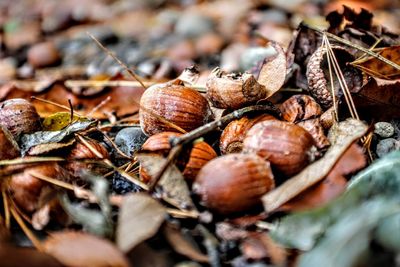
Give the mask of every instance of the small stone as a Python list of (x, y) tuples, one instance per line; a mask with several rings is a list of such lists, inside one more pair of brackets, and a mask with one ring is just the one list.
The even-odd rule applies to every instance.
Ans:
[(400, 150), (400, 142), (393, 138), (388, 138), (382, 140), (377, 144), (376, 153), (380, 158), (391, 152), (396, 150)]
[(28, 61), (33, 67), (38, 68), (46, 67), (51, 66), (56, 64), (60, 61), (61, 57), (59, 52), (54, 43), (50, 42), (45, 42), (37, 44), (34, 45), (28, 50), (27, 55)]
[(376, 134), (383, 138), (388, 138), (394, 135), (395, 131), (393, 125), (387, 122), (378, 122), (373, 126), (375, 127), (374, 132)]
[(186, 13), (181, 16), (178, 20), (175, 26), (175, 32), (180, 35), (186, 38), (191, 38), (200, 36), (204, 34), (213, 30), (214, 26), (213, 21), (209, 18), (205, 16), (191, 12), (192, 13)]
[(115, 138), (115, 143), (120, 150), (129, 156), (131, 156), (141, 148), (143, 144), (147, 139), (147, 137), (142, 131), (140, 127), (128, 127), (119, 131)]

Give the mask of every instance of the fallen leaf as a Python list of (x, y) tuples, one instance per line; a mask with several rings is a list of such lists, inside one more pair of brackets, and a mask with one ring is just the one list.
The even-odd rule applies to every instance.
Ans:
[(131, 250), (140, 243), (155, 235), (164, 221), (167, 214), (165, 208), (158, 202), (146, 194), (142, 193), (134, 193), (136, 194), (131, 194), (125, 197), (120, 209), (116, 235), (116, 241), (118, 246), (122, 251), (127, 252)]
[(96, 267), (115, 266), (126, 267), (131, 266), (121, 251), (119, 251), (110, 241), (82, 232), (64, 231), (62, 232), (54, 233), (43, 243), (44, 251), (55, 258), (63, 264), (68, 266), (81, 267), (88, 267), (86, 266)]
[(194, 261), (205, 263), (209, 262), (207, 255), (204, 255), (197, 246), (192, 237), (187, 233), (185, 234), (182, 230), (178, 229), (171, 224), (167, 224), (164, 228), (164, 234), (166, 238), (175, 251), (180, 254), (185, 256)]
[[(189, 210), (195, 210), (195, 207), (191, 198), (189, 189), (186, 183), (182, 174), (174, 164), (170, 164), (159, 181), (157, 185), (161, 192), (162, 198), (167, 202), (173, 205), (182, 209)], [(152, 154), (147, 154), (141, 153), (136, 156), (141, 165), (145, 170), (147, 174), (151, 177), (155, 177), (159, 172), (166, 162), (168, 160), (161, 156)]]
[(372, 78), (369, 82), (365, 85), (356, 93), (352, 95), (354, 102), (358, 112), (365, 118), (371, 118), (377, 121), (384, 121), (389, 120), (400, 117), (400, 80), (390, 81), (386, 81)]
[(4, 267), (28, 266), (33, 267), (42, 267), (44, 266), (49, 267), (60, 267), (64, 266), (54, 258), (49, 255), (31, 248), (24, 248), (14, 247), (8, 244), (0, 243), (0, 250), (1, 266)]
[(259, 71), (258, 75), (256, 75), (257, 81), (267, 89), (267, 93), (266, 98), (271, 96), (281, 88), (285, 81), (287, 70), (287, 64), (286, 57), (285, 53), (283, 49), (278, 43), (271, 41), (270, 46), (274, 48), (276, 52), (274, 56), (266, 58), (262, 64)]
[(61, 141), (75, 133), (85, 130), (90, 127), (94, 125), (96, 122), (92, 120), (86, 120), (82, 121), (78, 121), (71, 124), (66, 127), (62, 130), (58, 131), (39, 131), (32, 134), (24, 134), (21, 138), (21, 150), (23, 155), (29, 151), (33, 147), (44, 144), (55, 143), (61, 142)]
[(261, 260), (268, 257), (275, 266), (285, 266), (286, 260), (286, 254), (285, 249), (273, 241), (267, 233), (263, 232), (249, 232), (247, 237), (243, 241), (241, 245), (241, 249), (244, 255), (247, 259), (256, 260)]
[(311, 187), (279, 208), (278, 211), (298, 211), (310, 209), (322, 206), (334, 199), (344, 192), (347, 184), (347, 179), (343, 176), (363, 168), (366, 164), (366, 158), (361, 148), (357, 145), (353, 144), (340, 158), (324, 180)]
[(271, 237), (278, 242), (283, 245), (290, 248), (296, 248), (302, 250), (310, 250), (331, 225), (342, 218), (347, 212), (351, 212), (369, 199), (373, 199), (379, 197), (385, 197), (389, 200), (394, 200), (400, 203), (400, 175), (398, 175), (400, 171), (400, 151), (395, 151), (376, 161), (367, 168), (359, 173), (351, 180), (345, 193), (337, 199), (322, 207), (308, 211), (293, 214), (285, 217), (277, 223), (271, 231)]
[(330, 133), (330, 138), (331, 146), (322, 158), (311, 164), (298, 174), (288, 180), (277, 188), (269, 192), (262, 197), (263, 204), (266, 212), (271, 212), (275, 210), (283, 204), (292, 199), (299, 194), (323, 179), (331, 170), (338, 160), (353, 142), (364, 135), (367, 131), (367, 126), (361, 121), (353, 119), (347, 119), (347, 120), (339, 123), (333, 126)]
[(52, 152), (66, 148), (72, 146), (75, 142), (76, 140), (73, 138), (70, 139), (63, 142), (39, 144), (30, 148), (26, 154), (32, 156), (37, 155), (48, 154), (46, 153)]
[[(353, 65), (371, 76), (378, 78), (387, 80), (391, 80), (400, 79), (400, 70), (386, 63), (375, 57), (369, 56), (364, 59), (353, 62)], [(376, 53), (385, 58), (399, 65), (400, 63), (400, 44), (395, 46), (385, 47), (376, 52)]]
[[(43, 129), (45, 131), (56, 131), (61, 130), (67, 126), (71, 123), (71, 113), (69, 112), (57, 112), (45, 118), (42, 123)], [(73, 115), (72, 121), (75, 121), (79, 119), (79, 117), (75, 115)]]

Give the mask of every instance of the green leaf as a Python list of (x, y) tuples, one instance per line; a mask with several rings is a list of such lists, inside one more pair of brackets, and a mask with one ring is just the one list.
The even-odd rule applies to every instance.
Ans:
[(296, 213), (286, 217), (276, 224), (276, 227), (272, 230), (271, 235), (277, 242), (288, 247), (303, 250), (310, 250), (322, 236), (330, 226), (334, 224), (346, 214), (359, 207), (364, 202), (379, 197), (384, 197), (400, 203), (400, 151), (396, 151), (375, 162), (355, 177), (345, 193), (340, 197), (334, 201), (323, 207), (306, 212)]
[(323, 261), (324, 267), (337, 267), (335, 266), (346, 267), (357, 266), (364, 257), (363, 257), (369, 250), (369, 244), (371, 232), (381, 219), (400, 211), (400, 204), (395, 201), (391, 201), (383, 197), (379, 197), (364, 203), (343, 215), (336, 223), (329, 228), (321, 241), (310, 251), (303, 254), (300, 258), (298, 267), (319, 267)]

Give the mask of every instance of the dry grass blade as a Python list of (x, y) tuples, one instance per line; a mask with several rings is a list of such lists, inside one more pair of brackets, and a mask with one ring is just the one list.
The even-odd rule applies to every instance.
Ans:
[(1, 160), (0, 162), (0, 166), (16, 165), (21, 164), (39, 163), (46, 162), (56, 162), (67, 161), (63, 158), (57, 157), (31, 157), (27, 158), (18, 158), (10, 160)]
[(98, 110), (106, 104), (111, 100), (111, 97), (110, 96), (106, 96), (108, 97), (102, 101), (91, 110), (86, 116), (89, 117)]
[[(53, 105), (68, 111), (72, 112), (72, 108), (52, 101), (48, 100), (33, 96), (31, 96), (31, 99), (43, 102), (44, 103)], [(78, 113), (79, 112), (74, 112), (74, 114), (80, 117), (83, 117), (83, 115)]]
[(5, 223), (5, 227), (8, 229), (10, 229), (10, 205), (7, 197), (6, 188), (5, 186), (2, 186), (2, 196), (4, 209)]

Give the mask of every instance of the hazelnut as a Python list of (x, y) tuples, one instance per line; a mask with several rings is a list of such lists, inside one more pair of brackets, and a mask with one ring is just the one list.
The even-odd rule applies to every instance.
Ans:
[(280, 105), (280, 109), (282, 117), (285, 121), (296, 123), (300, 121), (306, 120), (310, 119), (315, 118), (322, 114), (322, 110), (320, 106), (311, 96), (305, 95), (294, 95), (288, 99)]

